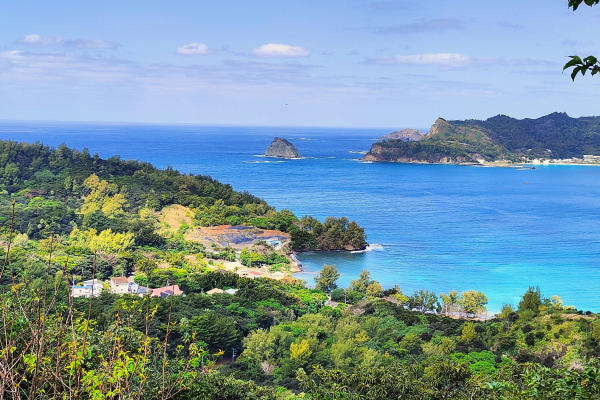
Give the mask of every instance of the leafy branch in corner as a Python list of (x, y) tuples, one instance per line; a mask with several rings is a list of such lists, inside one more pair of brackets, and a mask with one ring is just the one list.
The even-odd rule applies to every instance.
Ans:
[[(571, 72), (571, 77), (573, 81), (580, 72), (583, 77), (588, 71), (593, 75), (596, 75), (600, 70), (600, 64), (596, 56), (590, 56), (583, 58), (576, 56), (568, 56), (571, 60), (566, 63), (563, 68), (563, 71), (569, 68), (574, 68)], [(572, 8), (574, 12), (583, 3), (591, 7), (598, 4), (600, 0), (569, 0), (569, 8)]]

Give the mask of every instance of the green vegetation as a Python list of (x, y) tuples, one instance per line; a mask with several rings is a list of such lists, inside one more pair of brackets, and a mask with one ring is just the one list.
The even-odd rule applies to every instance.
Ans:
[[(573, 68), (571, 72), (571, 78), (574, 80), (579, 73), (583, 76), (589, 71), (592, 76), (600, 72), (600, 63), (597, 57), (591, 55), (584, 58), (577, 56), (568, 56), (572, 59), (566, 63), (563, 68), (563, 71), (569, 68)], [(600, 0), (569, 0), (569, 8), (572, 8), (574, 12), (583, 3), (588, 6), (592, 7), (600, 3)]]
[[(237, 217), (263, 229), (281, 229), (290, 233), (293, 240), (326, 249), (355, 244), (364, 239), (361, 228), (344, 218), (329, 218), (323, 223), (309, 217), (298, 219), (288, 211), (275, 212), (261, 200), (205, 177), (182, 175), (170, 169), (162, 171), (143, 163), (95, 157), (63, 147), (53, 151), (43, 146), (0, 142), (4, 164), (2, 175), (0, 254), (4, 260), (0, 276), (0, 399), (312, 399), (547, 399), (596, 398), (600, 390), (600, 321), (597, 316), (564, 306), (558, 297), (545, 298), (538, 288), (529, 288), (516, 308), (506, 304), (499, 316), (487, 320), (474, 317), (485, 314), (486, 295), (473, 290), (439, 295), (424, 289), (407, 295), (397, 286), (386, 290), (365, 270), (346, 288), (337, 288), (338, 268), (327, 264), (315, 279), (316, 290), (294, 280), (248, 279), (210, 266), (237, 254), (232, 248), (207, 248), (185, 236), (194, 227), (188, 224), (163, 235), (157, 213), (167, 204), (193, 205), (195, 219)], [(177, 283), (187, 296), (155, 297), (111, 294), (107, 289), (92, 299), (70, 297), (71, 283), (128, 275), (135, 271), (135, 283), (154, 288)], [(244, 249), (239, 261), (284, 270), (288, 260), (263, 241)], [(205, 294), (213, 288), (238, 290), (233, 294)], [(241, 210), (263, 210), (245, 215), (241, 211), (228, 215), (231, 206)]]
[(436, 163), (443, 162), (464, 163), (475, 162), (479, 160), (492, 161), (503, 160), (515, 162), (536, 159), (554, 159), (581, 158), (586, 154), (595, 155), (600, 153), (600, 117), (590, 117), (572, 118), (564, 113), (555, 113), (536, 119), (527, 119), (519, 120), (503, 115), (499, 115), (485, 120), (447, 121), (440, 118), (429, 132), (421, 141), (407, 142), (400, 140), (389, 140), (374, 144), (366, 158), (381, 161), (396, 161), (400, 160)]

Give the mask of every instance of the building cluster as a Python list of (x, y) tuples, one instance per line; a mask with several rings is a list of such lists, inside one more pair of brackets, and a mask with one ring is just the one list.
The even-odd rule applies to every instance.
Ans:
[[(153, 296), (165, 298), (172, 295), (178, 296), (183, 294), (178, 285), (171, 285), (159, 288), (151, 289), (141, 286), (134, 282), (134, 276), (128, 277), (115, 277), (110, 279), (107, 283), (108, 291), (113, 294), (135, 294), (141, 297), (148, 296)], [(105, 287), (105, 283), (97, 279), (84, 281), (81, 285), (73, 285), (71, 288), (71, 295), (76, 298), (81, 297), (87, 298), (100, 296)]]
[[(114, 277), (105, 283), (97, 279), (84, 281), (81, 285), (75, 285), (71, 286), (71, 295), (76, 298), (81, 297), (87, 298), (100, 296), (103, 290), (107, 290), (113, 294), (135, 294), (141, 297), (152, 296), (166, 298), (173, 295), (176, 296), (184, 295), (183, 291), (176, 285), (169, 285), (164, 287), (152, 289), (135, 283), (133, 275), (130, 277)], [(223, 269), (216, 270), (219, 272), (224, 273), (228, 271), (233, 272), (241, 277), (252, 279), (259, 278), (267, 278), (277, 280), (281, 280), (286, 278), (284, 272), (261, 272), (247, 268), (238, 262), (226, 262)], [(233, 295), (239, 289), (230, 289), (224, 290), (215, 288), (205, 293), (210, 294), (223, 293)]]

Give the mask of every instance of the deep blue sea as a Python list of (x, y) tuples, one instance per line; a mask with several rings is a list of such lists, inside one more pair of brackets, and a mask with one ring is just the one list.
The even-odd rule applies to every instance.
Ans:
[[(498, 312), (503, 302), (516, 304), (529, 285), (539, 286), (545, 296), (558, 295), (568, 304), (584, 310), (600, 311), (600, 166), (548, 166), (530, 170), (439, 165), (421, 165), (359, 162), (360, 151), (367, 151), (375, 138), (387, 133), (390, 129), (365, 129), (213, 126), (27, 122), (0, 122), (0, 138), (31, 142), (38, 141), (54, 146), (62, 143), (107, 157), (117, 154), (123, 158), (149, 161), (160, 167), (172, 166), (180, 171), (209, 175), (241, 191), (246, 190), (263, 198), (278, 209), (289, 208), (299, 215), (309, 214), (323, 220), (326, 216), (347, 216), (365, 228), (373, 250), (362, 253), (331, 253), (303, 254), (299, 257), (307, 272), (297, 275), (312, 285), (314, 274), (324, 263), (335, 264), (341, 272), (340, 285), (347, 285), (364, 268), (387, 288), (398, 283), (406, 294), (420, 288), (440, 292), (475, 289), (485, 292), (490, 299), (489, 310)], [(290, 139), (305, 159), (282, 161), (260, 157), (275, 136)]]

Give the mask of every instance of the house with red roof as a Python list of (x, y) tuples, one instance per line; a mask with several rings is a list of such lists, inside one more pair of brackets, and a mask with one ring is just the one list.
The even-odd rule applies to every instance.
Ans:
[(172, 285), (168, 286), (154, 289), (150, 289), (151, 291), (151, 296), (162, 297), (164, 300), (168, 297), (173, 295), (176, 296), (182, 295), (183, 293), (178, 286), (179, 285)]

